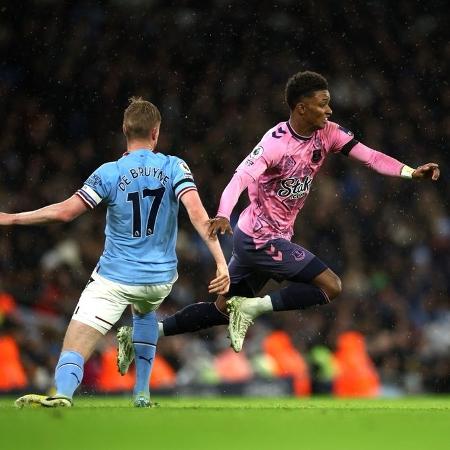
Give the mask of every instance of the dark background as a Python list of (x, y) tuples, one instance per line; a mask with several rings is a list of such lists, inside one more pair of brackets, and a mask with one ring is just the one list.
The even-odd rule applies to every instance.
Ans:
[[(414, 167), (433, 160), (441, 165), (442, 177), (436, 184), (383, 177), (341, 156), (331, 156), (313, 186), (308, 202), (297, 221), (294, 240), (314, 252), (342, 277), (344, 290), (333, 305), (299, 313), (275, 314), (262, 319), (250, 332), (246, 350), (250, 356), (259, 353), (261, 339), (272, 329), (285, 329), (304, 356), (317, 344), (335, 349), (337, 335), (348, 329), (362, 332), (384, 385), (398, 392), (449, 391), (450, 305), (450, 237), (448, 155), (450, 92), (449, 81), (450, 42), (446, 1), (280, 1), (276, 2), (202, 1), (140, 1), (68, 2), (38, 0), (17, 2), (5, 1), (0, 4), (0, 210), (11, 212), (33, 209), (68, 198), (101, 163), (118, 158), (126, 148), (121, 131), (122, 115), (130, 95), (141, 95), (159, 106), (163, 119), (158, 151), (183, 157), (192, 168), (201, 196), (210, 215), (215, 215), (220, 195), (237, 166), (269, 128), (290, 115), (282, 95), (288, 76), (305, 69), (322, 72), (329, 80), (334, 121), (352, 130), (357, 139)], [(40, 389), (49, 386), (67, 322), (102, 249), (105, 209), (101, 207), (70, 224), (0, 230), (0, 285), (18, 304), (15, 314), (4, 315), (1, 332), (15, 335), (31, 385)], [(181, 210), (178, 246), (180, 279), (159, 312), (162, 317), (194, 301), (213, 300), (207, 296), (207, 282), (213, 275), (213, 261)], [(198, 369), (228, 345), (224, 326), (204, 333), (161, 339), (158, 351), (179, 371), (180, 383), (198, 379)], [(234, 223), (248, 198), (244, 194), (233, 216)], [(231, 239), (223, 238), (225, 254), (230, 255)]]

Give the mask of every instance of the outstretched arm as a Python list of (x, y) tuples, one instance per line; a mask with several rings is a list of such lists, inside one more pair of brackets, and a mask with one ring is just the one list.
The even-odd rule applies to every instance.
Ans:
[(216, 278), (211, 281), (209, 285), (209, 293), (226, 294), (229, 289), (230, 281), (227, 264), (218, 240), (217, 237), (209, 238), (208, 231), (208, 215), (196, 190), (190, 190), (181, 195), (181, 200), (187, 211), (191, 222), (207, 246), (213, 257), (216, 263), (217, 269), (216, 274)]
[(370, 148), (361, 143), (357, 143), (351, 150), (349, 154), (350, 157), (359, 161), (365, 165), (381, 174), (391, 176), (397, 176), (407, 178), (431, 178), (434, 182), (439, 178), (440, 172), (438, 164), (434, 163), (428, 163), (414, 169), (399, 161), (385, 154)]
[(5, 213), (0, 213), (0, 225), (34, 225), (61, 222), (69, 222), (71, 221), (85, 212), (89, 209), (86, 205), (77, 195), (73, 195), (73, 196), (62, 202), (49, 205), (45, 207), (32, 211), (11, 214)]

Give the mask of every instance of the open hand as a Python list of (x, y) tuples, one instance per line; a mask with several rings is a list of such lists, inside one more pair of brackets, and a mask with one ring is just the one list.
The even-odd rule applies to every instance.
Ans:
[(208, 289), (209, 293), (221, 294), (222, 295), (226, 294), (229, 290), (230, 284), (230, 279), (228, 269), (226, 265), (217, 267), (216, 276), (210, 283)]

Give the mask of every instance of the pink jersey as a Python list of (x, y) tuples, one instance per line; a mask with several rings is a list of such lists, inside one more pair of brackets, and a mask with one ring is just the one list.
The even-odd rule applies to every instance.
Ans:
[(292, 128), (288, 122), (281, 122), (266, 133), (259, 143), (250, 154), (237, 168), (236, 174), (242, 173), (242, 177), (250, 176), (254, 180), (248, 186), (248, 193), (250, 200), (250, 205), (241, 213), (238, 224), (241, 230), (255, 239), (255, 243), (261, 245), (271, 239), (282, 238), (290, 240), (292, 236), (294, 223), (298, 213), (303, 206), (310, 191), (313, 180), (329, 153), (335, 153), (343, 151), (347, 154), (358, 142), (353, 138), (353, 134), (349, 131), (332, 122), (328, 122), (324, 128), (313, 133), (312, 137), (306, 138), (298, 135)]

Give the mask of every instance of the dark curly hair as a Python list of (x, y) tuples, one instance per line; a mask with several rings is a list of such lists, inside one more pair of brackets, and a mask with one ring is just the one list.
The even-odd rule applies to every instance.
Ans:
[(285, 90), (285, 99), (291, 110), (293, 110), (302, 97), (306, 96), (310, 96), (313, 92), (321, 90), (328, 90), (328, 82), (321, 74), (310, 71), (305, 71), (303, 72), (299, 72), (293, 75), (287, 82)]

